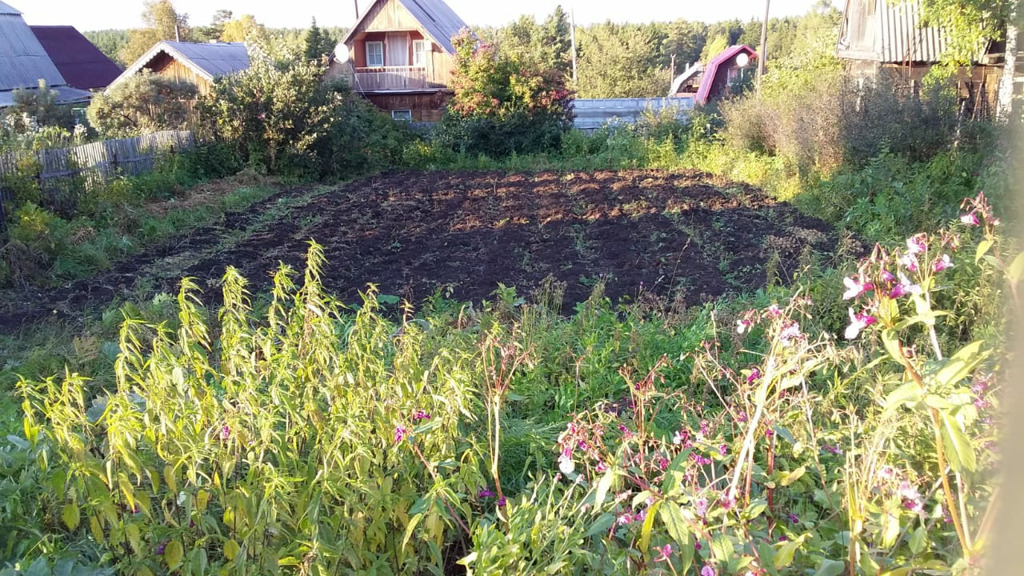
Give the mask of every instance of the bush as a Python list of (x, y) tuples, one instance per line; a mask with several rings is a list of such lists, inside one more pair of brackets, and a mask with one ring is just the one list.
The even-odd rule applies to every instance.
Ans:
[(480, 45), (467, 30), (453, 39), (456, 50), (452, 87), (455, 93), (436, 135), (440, 142), (458, 152), (501, 157), (513, 154), (533, 153), (556, 150), (560, 146), (562, 137), (573, 127), (572, 92), (566, 89), (564, 75), (557, 69), (543, 70), (497, 54), (493, 46), (486, 44)]
[(94, 128), (103, 136), (109, 138), (125, 138), (165, 130), (178, 130), (191, 124), (193, 107), (197, 96), (196, 86), (186, 82), (180, 82), (145, 71), (127, 79), (106, 92), (95, 95), (87, 111), (87, 117)]

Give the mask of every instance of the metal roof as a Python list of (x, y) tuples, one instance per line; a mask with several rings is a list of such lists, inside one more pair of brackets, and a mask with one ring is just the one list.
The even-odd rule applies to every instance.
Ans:
[[(400, 4), (416, 18), (428, 35), (448, 53), (453, 55), (455, 50), (450, 38), (469, 26), (448, 5), (444, 0), (395, 0)], [(341, 41), (347, 44), (358, 30), (377, 2), (385, 2), (389, 0), (376, 0), (360, 17)]]
[(922, 9), (920, 0), (906, 0), (893, 4), (886, 0), (847, 0), (841, 28), (837, 55), (841, 58), (876, 61), (885, 63), (938, 62), (947, 45), (945, 33), (940, 27), (922, 26)]
[(57, 90), (59, 99), (63, 102), (73, 102), (86, 100), (90, 97), (89, 93), (67, 87), (65, 80), (30, 28), (24, 21), (20, 13), (7, 4), (0, 2), (0, 107), (10, 106), (13, 102), (13, 91), (19, 89), (37, 89), (41, 80), (50, 87)]
[(669, 91), (668, 96), (673, 96), (678, 93), (684, 82), (703, 72), (705, 67), (701, 62), (696, 62), (689, 67), (681, 74), (674, 79)]
[(161, 41), (156, 44), (115, 79), (111, 84), (111, 87), (138, 73), (160, 54), (165, 53), (190, 68), (200, 76), (211, 82), (214, 78), (246, 70), (250, 67), (248, 49), (244, 43), (194, 43), (167, 41)]
[[(58, 101), (64, 104), (86, 103), (90, 101), (92, 97), (92, 93), (67, 86), (50, 86), (49, 88), (57, 94)], [(14, 90), (10, 91), (0, 91), (0, 108), (7, 107), (14, 105)], [(38, 90), (38, 86), (31, 88), (23, 88), (28, 91)]]
[(75, 28), (71, 26), (29, 26), (69, 86), (84, 90), (103, 89), (121, 74), (121, 68), (95, 46)]

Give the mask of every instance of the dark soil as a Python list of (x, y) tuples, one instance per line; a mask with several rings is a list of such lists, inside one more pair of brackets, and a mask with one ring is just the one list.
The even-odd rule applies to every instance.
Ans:
[(565, 284), (565, 305), (586, 300), (598, 278), (606, 279), (606, 294), (614, 299), (642, 292), (680, 296), (694, 304), (728, 293), (757, 289), (768, 280), (768, 266), (786, 282), (806, 252), (828, 253), (838, 244), (829, 224), (807, 216), (751, 187), (719, 180), (699, 172), (606, 171), (597, 173), (393, 172), (330, 189), (295, 189), (282, 192), (247, 209), (149, 251), (94, 278), (49, 291), (7, 293), (0, 307), (0, 331), (49, 315), (74, 315), (90, 307), (162, 291), (175, 291), (181, 276), (195, 277), (211, 299), (215, 297), (217, 283), (228, 265), (236, 266), (249, 280), (253, 293), (266, 287), (280, 262), (301, 271), (310, 238), (323, 245), (329, 263), (323, 273), (324, 284), (347, 302), (354, 302), (369, 282), (378, 285), (381, 292), (419, 302), (442, 287), (456, 299), (477, 301), (491, 296), (500, 282), (525, 294), (550, 277)]

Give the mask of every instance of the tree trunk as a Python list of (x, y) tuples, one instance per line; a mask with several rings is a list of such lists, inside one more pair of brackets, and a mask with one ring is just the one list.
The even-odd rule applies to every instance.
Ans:
[(1018, 29), (1017, 24), (1017, 11), (1016, 7), (1011, 12), (1008, 19), (1006, 35), (1004, 66), (998, 89), (997, 110), (997, 118), (1001, 121), (1007, 121), (1010, 117), (1012, 109), (1014, 84), (1016, 74), (1017, 44)]

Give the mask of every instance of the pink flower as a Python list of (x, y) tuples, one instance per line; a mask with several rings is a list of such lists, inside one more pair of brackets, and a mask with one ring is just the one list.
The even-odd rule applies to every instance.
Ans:
[(706, 565), (701, 569), (700, 574), (702, 576), (717, 576), (717, 573), (714, 567), (710, 565)]
[(863, 281), (863, 278), (856, 279), (851, 277), (848, 277), (843, 280), (846, 290), (843, 295), (844, 300), (854, 299), (867, 292), (873, 289), (873, 285), (868, 282)]
[(751, 370), (751, 372), (747, 378), (747, 383), (752, 383), (757, 380), (761, 377), (761, 371), (756, 367)]
[(730, 493), (724, 494), (719, 501), (723, 509), (728, 510), (732, 509), (735, 504), (735, 500), (734, 496)]
[(908, 271), (912, 272), (917, 271), (919, 267), (917, 257), (913, 253), (909, 253), (901, 257), (900, 262)]
[(705, 516), (707, 512), (707, 508), (708, 504), (705, 498), (701, 497), (696, 500), (694, 504), (696, 511), (699, 516)]
[(769, 317), (776, 318), (781, 315), (781, 311), (777, 305), (773, 304), (767, 308), (765, 312)]
[(477, 496), (481, 499), (490, 498), (494, 497), (496, 494), (487, 487), (485, 487), (479, 491)]
[(895, 299), (910, 294), (919, 294), (923, 291), (920, 286), (912, 283), (910, 281), (901, 271), (899, 274), (899, 283), (893, 286), (889, 294), (890, 297)]
[(672, 440), (673, 444), (678, 445), (682, 445), (686, 438), (685, 433), (677, 430), (674, 434)]
[(875, 323), (876, 319), (872, 316), (862, 313), (854, 313), (853, 309), (849, 307), (849, 316), (851, 321), (845, 332), (846, 339), (851, 340), (856, 339), (862, 330)]
[(221, 430), (221, 437), (222, 441), (226, 441), (229, 439), (230, 435), (230, 428), (228, 425), (224, 425)]
[(608, 471), (608, 467), (603, 461), (599, 461), (597, 465), (596, 466), (596, 470), (598, 473), (602, 473)]
[(625, 513), (617, 517), (617, 523), (620, 525), (625, 525), (629, 524), (632, 520), (632, 515)]
[(413, 420), (416, 421), (425, 419), (429, 419), (431, 418), (430, 414), (422, 410), (417, 410), (413, 415)]
[(395, 444), (399, 444), (405, 439), (408, 432), (404, 426), (399, 425), (395, 427), (394, 434), (394, 440)]
[(940, 272), (954, 266), (948, 254), (943, 254), (940, 259), (936, 260), (933, 264), (933, 270), (936, 272)]
[(965, 214), (960, 217), (960, 221), (965, 224), (969, 226), (980, 226), (980, 221), (974, 211)]
[(908, 250), (908, 254), (918, 254), (927, 251), (926, 234), (921, 233), (908, 238), (906, 242)]
[(886, 269), (882, 269), (880, 273), (880, 277), (883, 281), (888, 282), (892, 282), (896, 280), (896, 277), (890, 272)]
[(790, 345), (793, 340), (800, 339), (802, 336), (799, 325), (798, 323), (792, 322), (784, 327), (779, 336), (782, 343), (786, 346)]
[(750, 328), (751, 324), (750, 320), (742, 319), (738, 319), (737, 322), (737, 333), (742, 334), (746, 332)]
[(659, 555), (653, 561), (658, 562), (668, 561), (670, 556), (672, 552), (672, 548), (670, 544), (666, 544), (665, 546), (660, 548), (655, 549), (659, 551)]

